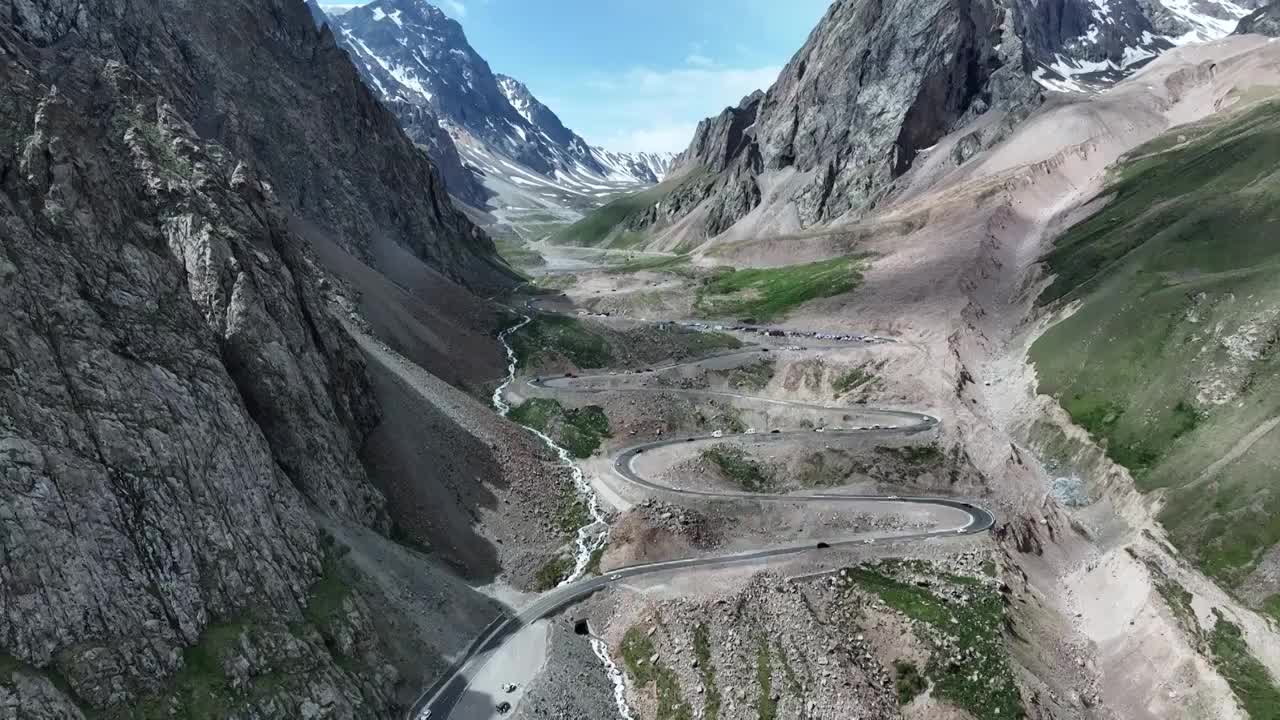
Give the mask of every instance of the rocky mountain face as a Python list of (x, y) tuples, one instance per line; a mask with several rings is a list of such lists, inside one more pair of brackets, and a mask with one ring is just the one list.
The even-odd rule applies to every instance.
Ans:
[(945, 135), (966, 127), (971, 129), (947, 162), (954, 167), (1005, 137), (1010, 128), (1039, 105), (1045, 91), (1090, 92), (1121, 79), (1175, 44), (1225, 35), (1256, 1), (1111, 0), (1103, 4), (1089, 0), (930, 0), (926, 2), (838, 0), (769, 90), (744, 98), (740, 104), (700, 123), (688, 149), (678, 158), (661, 199), (626, 217), (627, 230), (657, 232), (673, 226), (672, 247), (724, 233), (758, 208), (766, 225), (781, 216), (792, 230), (860, 214), (874, 207), (914, 165), (917, 157)]
[(699, 124), (691, 144), (676, 164), (690, 178), (661, 203), (657, 223), (671, 222), (698, 208), (702, 234), (715, 235), (731, 226), (762, 202), (759, 175), (786, 171), (791, 176), (787, 194), (804, 226), (873, 205), (892, 180), (909, 169), (916, 154), (950, 131), (994, 108), (1017, 120), (1038, 103), (1039, 90), (1020, 69), (1019, 46), (1008, 30), (1013, 18), (989, 2), (956, 3), (951, 1), (870, 3), (857, 0), (835, 3), (768, 92), (751, 94), (737, 106)]
[[(482, 207), (489, 196), (474, 173), (466, 169), (451, 137), (441, 126), (437, 117), (429, 105), (415, 103), (400, 95), (385, 95), (381, 89), (396, 86), (398, 82), (387, 68), (371, 60), (370, 52), (360, 43), (354, 42), (344, 34), (338, 34), (335, 39), (350, 55), (367, 83), (378, 92), (385, 106), (394, 113), (408, 137), (425, 149), (444, 181), (449, 194), (473, 206)], [(327, 24), (341, 32), (340, 27), (312, 0), (308, 4), (318, 28)]]
[[(433, 115), (464, 150), (463, 155), (480, 173), (501, 173), (502, 160), (513, 162), (542, 178), (583, 192), (599, 181), (647, 185), (658, 181), (667, 164), (662, 156), (609, 153), (591, 145), (569, 129), (519, 81), (493, 72), (486, 61), (470, 46), (461, 25), (424, 0), (379, 0), (345, 13), (336, 19), (341, 39), (360, 71), (398, 115), (413, 138), (432, 135), (415, 129), (417, 117)], [(467, 201), (475, 203), (474, 179), (458, 178), (460, 171), (448, 175), (450, 189)], [(426, 143), (447, 169), (454, 167), (442, 138)]]
[(198, 711), (236, 718), (391, 717), (396, 672), (381, 656), (365, 601), (332, 572), (337, 549), (313, 517), (384, 533), (390, 528), (384, 498), (367, 477), (359, 451), (379, 419), (363, 357), (329, 311), (331, 283), (319, 270), (299, 226), (321, 227), (350, 256), (375, 264), (388, 243), (474, 289), (505, 287), (512, 279), (487, 237), (453, 208), (434, 169), (366, 88), (328, 31), (317, 31), (305, 5), (297, 0), (0, 0), (0, 250), (0, 528), (5, 558), (0, 576), (0, 704), (27, 718), (117, 717), (131, 707), (153, 716), (187, 717)]
[(1260, 34), (1272, 37), (1280, 37), (1280, 3), (1273, 3), (1256, 10), (1241, 20), (1235, 30), (1235, 34)]

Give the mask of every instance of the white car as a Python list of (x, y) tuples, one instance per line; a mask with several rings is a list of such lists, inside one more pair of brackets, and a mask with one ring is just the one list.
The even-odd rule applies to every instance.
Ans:
[(715, 438), (719, 438), (723, 437), (723, 433), (721, 430), (717, 430), (712, 433), (712, 437)]

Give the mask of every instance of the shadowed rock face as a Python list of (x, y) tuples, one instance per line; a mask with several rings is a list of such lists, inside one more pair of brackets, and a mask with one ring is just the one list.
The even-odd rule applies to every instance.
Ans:
[[(366, 259), (373, 244), (388, 241), (402, 245), (453, 280), (478, 289), (509, 285), (512, 276), (495, 259), (491, 240), (453, 208), (430, 161), (405, 136), (394, 117), (376, 101), (329, 32), (316, 30), (303, 3), (283, 0), (262, 3), (193, 1), (128, 3), (117, 1), (7, 0), (16, 7), (16, 29), (37, 46), (67, 43), (124, 64), (166, 92), (177, 113), (190, 122), (199, 137), (216, 142), (264, 172), (284, 207), (321, 226), (332, 229), (349, 252)], [(168, 30), (183, 27), (180, 37)]]
[[(17, 698), (21, 717), (79, 717), (75, 703), (95, 709), (136, 706), (188, 665), (183, 651), (198, 643), (242, 692), (241, 718), (297, 718), (319, 711), (341, 718), (389, 717), (395, 676), (379, 658), (361, 596), (339, 596), (323, 623), (303, 614), (327, 552), (311, 511), (385, 532), (388, 523), (382, 495), (369, 484), (358, 452), (379, 418), (362, 357), (328, 310), (327, 284), (288, 219), (294, 214), (332, 231), (350, 253), (369, 257), (372, 243), (397, 243), (446, 275), (476, 287), (502, 286), (509, 280), (488, 239), (452, 208), (431, 165), (369, 94), (329, 34), (316, 31), (303, 3), (292, 0), (0, 0), (0, 104), (0, 533), (4, 550), (0, 578), (0, 653), (25, 669), (0, 678), (0, 705)], [(65, 679), (71, 698), (51, 678)]]
[(1274, 37), (1280, 37), (1280, 3), (1273, 3), (1258, 9), (1240, 21), (1234, 34), (1259, 34)]

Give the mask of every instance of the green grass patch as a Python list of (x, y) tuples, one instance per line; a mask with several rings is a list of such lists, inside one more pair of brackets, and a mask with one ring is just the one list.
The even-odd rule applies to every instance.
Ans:
[[(967, 710), (978, 718), (1020, 718), (1025, 714), (1003, 644), (1004, 608), (1000, 597), (993, 589), (968, 587), (969, 602), (951, 601), (935, 595), (929, 590), (865, 567), (848, 569), (848, 578), (865, 591), (875, 593), (885, 604), (929, 628), (924, 637), (934, 637), (935, 650), (923, 674), (934, 685), (934, 696)], [(945, 658), (944, 644), (955, 648), (954, 654)], [(913, 566), (885, 564), (885, 569)], [(945, 574), (938, 574), (935, 581), (948, 579)]]
[(550, 241), (554, 244), (624, 248), (638, 245), (648, 238), (647, 229), (653, 218), (651, 211), (674, 192), (705, 180), (710, 175), (704, 169), (699, 169), (669, 178), (658, 184), (635, 193), (622, 196), (589, 213), (580, 220), (554, 234)]
[(611, 436), (609, 422), (603, 408), (594, 404), (578, 408), (565, 408), (555, 399), (531, 398), (512, 410), (508, 416), (516, 422), (548, 434), (575, 457), (582, 458), (590, 457), (606, 438)]
[(515, 237), (494, 235), (493, 239), (499, 255), (513, 268), (524, 270), (545, 266), (547, 261), (541, 254), (529, 248), (525, 242)]
[(555, 514), (555, 525), (565, 538), (575, 536), (578, 530), (589, 523), (591, 518), (587, 504), (576, 486), (572, 481), (566, 480), (562, 484)]
[(551, 314), (534, 315), (531, 321), (510, 337), (512, 347), (521, 366), (529, 367), (558, 355), (563, 357), (579, 368), (603, 368), (613, 361), (613, 354), (605, 334), (591, 330), (575, 318)]
[(1229, 621), (1215, 608), (1216, 623), (1209, 637), (1209, 643), (1216, 667), (1246, 710), (1251, 720), (1280, 720), (1280, 692), (1264, 665), (1251, 654), (1239, 626)]
[(706, 720), (718, 720), (722, 699), (720, 690), (716, 683), (715, 669), (712, 663), (710, 644), (710, 632), (708, 626), (704, 623), (700, 623), (695, 627), (693, 640), (695, 657), (698, 663), (698, 670), (704, 688), (703, 697), (703, 712), (702, 717)]
[(644, 257), (637, 259), (631, 259), (619, 265), (610, 268), (607, 272), (611, 274), (627, 274), (645, 271), (653, 272), (664, 271), (672, 271), (689, 267), (689, 256), (685, 254), (668, 256), (652, 257)]
[(897, 660), (893, 663), (895, 678), (895, 687), (900, 706), (908, 704), (927, 689), (927, 680), (913, 662), (901, 660)]
[(588, 563), (585, 569), (586, 573), (590, 575), (601, 575), (601, 561), (607, 549), (607, 543), (603, 543), (593, 550), (589, 558)]
[(861, 283), (865, 260), (859, 257), (844, 257), (804, 264), (773, 268), (721, 269), (708, 278), (698, 290), (696, 306), (699, 312), (709, 317), (741, 317), (759, 321), (775, 318), (808, 301), (850, 292)]
[(553, 589), (566, 579), (574, 571), (575, 563), (573, 558), (565, 556), (556, 556), (549, 559), (541, 565), (535, 573), (533, 581), (533, 589), (540, 592)]
[(1262, 602), (1262, 611), (1273, 620), (1280, 622), (1280, 594), (1271, 594)]
[(921, 467), (933, 466), (943, 463), (946, 459), (945, 453), (936, 444), (912, 445), (895, 447), (881, 446), (876, 447), (875, 452), (882, 455), (893, 458), (910, 466)]
[(661, 662), (649, 637), (639, 626), (633, 626), (625, 632), (621, 648), (625, 667), (635, 687), (643, 688), (653, 684), (656, 690), (657, 700), (656, 720), (693, 720), (693, 709), (684, 699), (678, 676)]
[(867, 370), (865, 365), (843, 373), (833, 380), (832, 386), (835, 397), (839, 397), (851, 391), (867, 386), (871, 386), (879, 380), (877, 375)]
[(757, 635), (756, 648), (757, 716), (758, 720), (775, 720), (777, 713), (777, 706), (778, 702), (774, 697), (772, 678), (772, 664), (769, 644), (765, 635)]
[(701, 458), (715, 466), (723, 475), (744, 490), (751, 492), (773, 492), (776, 488), (777, 480), (769, 470), (749, 457), (742, 449), (727, 445), (718, 445), (702, 451)]
[(784, 674), (787, 681), (788, 687), (793, 694), (800, 695), (803, 693), (804, 687), (799, 678), (792, 665), (785, 649), (780, 642), (775, 642), (775, 649), (779, 660), (783, 668)]
[(1232, 589), (1246, 580), (1266, 551), (1280, 541), (1280, 497), (1274, 491), (1274, 468), (1280, 465), (1280, 431), (1269, 432), (1208, 477), (1206, 471), (1240, 445), (1242, 439), (1280, 414), (1280, 327), (1273, 314), (1280, 301), (1280, 173), (1280, 103), (1274, 100), (1188, 128), (1177, 128), (1136, 151), (1112, 170), (1101, 210), (1059, 236), (1045, 260), (1055, 279), (1038, 301), (1045, 303), (1078, 302), (1075, 312), (1049, 329), (1030, 349), (1043, 393), (1051, 395), (1104, 449), (1110, 459), (1130, 469), (1141, 491), (1166, 491), (1160, 518), (1175, 546), (1220, 583)]

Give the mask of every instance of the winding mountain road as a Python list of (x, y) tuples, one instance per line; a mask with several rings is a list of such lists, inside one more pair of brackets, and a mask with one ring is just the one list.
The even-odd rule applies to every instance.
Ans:
[[(833, 493), (775, 494), (687, 489), (662, 485), (639, 475), (633, 463), (642, 453), (674, 445), (737, 435), (703, 434), (681, 436), (629, 446), (614, 454), (612, 469), (622, 480), (645, 490), (689, 497), (796, 503), (801, 502), (822, 503), (824, 507), (842, 503), (875, 504), (906, 504), (937, 507), (963, 513), (969, 520), (961, 526), (903, 534), (802, 543), (707, 557), (697, 557), (633, 565), (552, 589), (515, 615), (495, 620), (437, 684), (423, 693), (410, 710), (406, 720), (445, 720), (467, 691), (471, 681), (506, 640), (531, 623), (553, 615), (604, 588), (636, 577), (695, 568), (707, 569), (857, 545), (888, 544), (981, 533), (993, 528), (995, 517), (988, 509), (974, 503), (945, 497), (856, 495)], [(538, 378), (528, 381), (531, 387), (577, 393), (630, 392), (671, 392), (734, 398), (828, 412), (842, 409), (712, 390), (669, 388), (583, 387), (600, 382), (611, 384), (624, 382), (635, 374), (601, 374), (570, 377)], [(825, 439), (873, 434), (909, 435), (935, 428), (941, 421), (927, 414), (898, 410), (858, 409), (859, 415), (884, 417), (886, 422), (858, 428), (825, 430)], [(796, 430), (750, 435), (754, 442), (783, 443), (814, 437), (814, 430)], [(658, 368), (652, 372), (705, 362), (705, 358)], [(760, 352), (758, 347), (716, 357)]]

